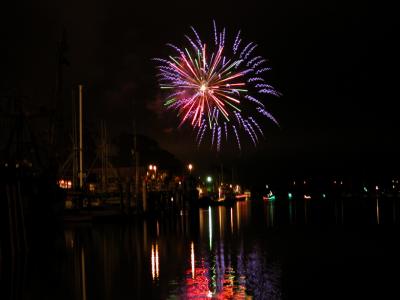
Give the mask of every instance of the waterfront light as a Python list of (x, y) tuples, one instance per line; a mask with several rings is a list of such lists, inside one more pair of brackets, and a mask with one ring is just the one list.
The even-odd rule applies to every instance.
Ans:
[(193, 169), (193, 165), (191, 164), (189, 164), (188, 167), (189, 172), (191, 173), (192, 169)]
[(241, 191), (240, 187), (241, 186), (237, 185), (235, 187), (235, 192), (238, 193)]
[(206, 180), (207, 180), (208, 183), (211, 183), (212, 181), (212, 177), (211, 176), (207, 176)]
[(272, 192), (271, 190), (267, 195), (268, 196), (263, 196), (263, 200), (269, 201), (273, 201), (276, 200), (276, 197)]
[(72, 187), (72, 181), (70, 180), (64, 180), (62, 179), (58, 181), (58, 186), (63, 189), (71, 189)]

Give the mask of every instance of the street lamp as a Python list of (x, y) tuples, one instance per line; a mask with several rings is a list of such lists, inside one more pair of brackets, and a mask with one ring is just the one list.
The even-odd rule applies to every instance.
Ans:
[(189, 164), (188, 167), (189, 172), (191, 173), (192, 169), (193, 169), (193, 165), (191, 164)]
[(206, 181), (209, 183), (213, 182), (212, 181), (212, 177), (211, 176), (207, 176)]

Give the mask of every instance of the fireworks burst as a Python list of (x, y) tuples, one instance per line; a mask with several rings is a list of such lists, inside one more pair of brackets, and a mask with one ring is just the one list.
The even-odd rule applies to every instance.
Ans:
[(228, 136), (234, 135), (238, 148), (241, 149), (240, 132), (244, 132), (256, 146), (260, 137), (264, 135), (262, 130), (256, 119), (256, 115), (268, 118), (276, 124), (279, 125), (276, 119), (266, 110), (265, 105), (257, 95), (265, 95), (280, 96), (279, 92), (262, 78), (262, 74), (271, 69), (266, 65), (267, 61), (264, 57), (252, 54), (257, 46), (252, 42), (244, 44), (238, 31), (231, 48), (225, 46), (225, 28), (219, 32), (214, 21), (214, 45), (209, 46), (202, 42), (196, 30), (192, 27), (193, 37), (184, 35), (191, 47), (182, 49), (172, 44), (166, 44), (173, 49), (176, 54), (167, 59), (155, 58), (159, 72), (158, 76), (161, 89), (171, 90), (165, 101), (164, 106), (177, 111), (180, 122), (179, 127), (188, 122), (197, 132), (196, 144), (201, 145), (205, 134), (210, 133), (211, 137), (211, 146), (220, 151), (222, 143), (229, 144)]

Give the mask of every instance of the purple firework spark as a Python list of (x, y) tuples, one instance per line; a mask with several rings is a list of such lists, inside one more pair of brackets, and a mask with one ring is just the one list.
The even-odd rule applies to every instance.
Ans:
[[(226, 45), (228, 40), (225, 27), (220, 32), (213, 20), (213, 42), (206, 44), (195, 29), (191, 27), (192, 35), (185, 35), (189, 48), (182, 48), (170, 43), (166, 44), (175, 52), (166, 59), (156, 58), (159, 82), (161, 89), (170, 90), (164, 104), (165, 108), (177, 111), (181, 126), (186, 123), (197, 131), (197, 139), (198, 146), (202, 143), (204, 136), (211, 136), (211, 147), (220, 152), (223, 143), (229, 146), (228, 132), (233, 132), (239, 149), (241, 149), (240, 132), (244, 133), (255, 146), (259, 140), (259, 136), (264, 136), (263, 132), (256, 117), (265, 117), (279, 125), (276, 119), (266, 109), (266, 105), (261, 99), (266, 96), (279, 97), (281, 94), (261, 76), (272, 69), (267, 66), (267, 60), (261, 56), (254, 54), (258, 46), (253, 42), (243, 43), (240, 30), (235, 36), (231, 48)], [(225, 139), (221, 139), (222, 130), (225, 134)]]

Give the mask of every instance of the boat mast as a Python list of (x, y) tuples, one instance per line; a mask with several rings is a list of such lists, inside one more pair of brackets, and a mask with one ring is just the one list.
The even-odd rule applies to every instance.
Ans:
[(79, 186), (82, 191), (83, 185), (83, 143), (82, 124), (82, 89), (83, 89), (82, 85), (79, 85)]

